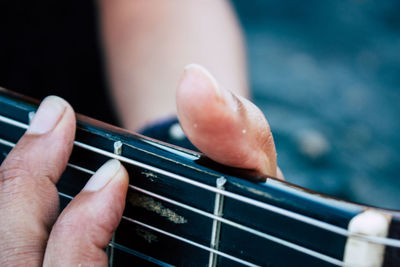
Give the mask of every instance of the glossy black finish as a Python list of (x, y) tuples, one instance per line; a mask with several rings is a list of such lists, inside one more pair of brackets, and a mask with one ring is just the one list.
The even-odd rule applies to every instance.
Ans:
[[(244, 171), (225, 167), (206, 159), (202, 155), (153, 140), (80, 116), (75, 140), (112, 153), (114, 142), (119, 141), (123, 142), (122, 156), (186, 177), (195, 181), (215, 187), (216, 179), (223, 176), (227, 179), (225, 190), (304, 215), (346, 229), (350, 219), (363, 210), (363, 206), (329, 198), (277, 180)], [(342, 260), (346, 238), (328, 231), (239, 201), (225, 196), (224, 201), (223, 217), (246, 226), (297, 244), (337, 259)], [(151, 264), (169, 264), (183, 266), (207, 266), (210, 252), (123, 219), (115, 235), (115, 242), (135, 251), (136, 256), (114, 248), (115, 266), (130, 265), (134, 260)], [(210, 243), (213, 220), (194, 212), (129, 189), (124, 216), (131, 218), (208, 247)], [(305, 266), (335, 266), (321, 260), (222, 223), (219, 250), (238, 258), (261, 266), (296, 266), (300, 263)], [(124, 164), (130, 175), (132, 185), (150, 191), (209, 213), (213, 213), (214, 207), (215, 193), (140, 167)], [(6, 91), (0, 90), (0, 115), (28, 124), (28, 113), (36, 109), (35, 105), (28, 103), (19, 96), (12, 96)], [(57, 185), (60, 192), (73, 196), (77, 194), (90, 176), (74, 169), (68, 168)], [(110, 158), (94, 152), (75, 147), (70, 162), (94, 171)], [(16, 127), (0, 123), (0, 138), (16, 142), (24, 131)], [(240, 264), (218, 255), (219, 266), (234, 266)], [(255, 181), (266, 178), (266, 183), (257, 183), (241, 179), (242, 177)], [(147, 261), (141, 255), (146, 255), (156, 259), (156, 263)], [(10, 149), (0, 144), (0, 151), (5, 152)], [(62, 205), (66, 205), (68, 200), (62, 197)]]

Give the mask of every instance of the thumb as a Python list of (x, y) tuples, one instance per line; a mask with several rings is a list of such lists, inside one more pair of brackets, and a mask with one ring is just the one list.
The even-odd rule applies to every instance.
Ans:
[(107, 258), (104, 249), (108, 244), (121, 219), (125, 204), (125, 200), (129, 181), (127, 172), (118, 160), (110, 160), (101, 167), (91, 178), (83, 189), (69, 204), (59, 217), (51, 231), (45, 254), (44, 266), (107, 266)]
[(269, 125), (262, 112), (251, 102), (220, 87), (210, 73), (201, 66), (195, 64), (187, 66), (177, 91), (177, 100), (178, 116), (183, 129), (190, 140), (195, 146), (213, 160), (229, 166), (254, 170), (276, 177), (277, 173), (276, 153), (273, 139)]

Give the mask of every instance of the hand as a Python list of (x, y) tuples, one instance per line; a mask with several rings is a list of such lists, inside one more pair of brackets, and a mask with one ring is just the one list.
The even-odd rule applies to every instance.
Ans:
[(125, 170), (118, 161), (112, 160), (103, 165), (89, 181), (85, 187), (71, 202), (58, 218), (58, 196), (55, 184), (64, 170), (71, 152), (75, 131), (75, 116), (71, 107), (63, 100), (57, 97), (48, 97), (42, 103), (29, 128), (26, 133), (11, 152), (0, 167), (0, 266), (68, 266), (107, 265), (107, 258), (103, 249), (108, 243), (121, 218), (124, 206), (128, 182), (128, 177)]
[[(48, 97), (42, 103), (28, 130), (0, 167), (0, 235), (3, 241), (0, 253), (0, 265), (55, 265), (107, 265), (107, 258), (104, 249), (107, 245), (122, 216), (128, 184), (128, 177), (126, 171), (118, 161), (112, 160), (103, 165), (89, 181), (82, 191), (71, 202), (58, 218), (58, 195), (55, 185), (64, 170), (71, 152), (75, 130), (75, 117), (72, 108), (63, 100), (57, 97)], [(197, 147), (214, 160), (231, 166), (257, 170), (269, 175), (282, 177), (276, 165), (276, 154), (273, 139), (267, 122), (259, 109), (247, 100), (234, 95), (218, 86), (214, 78), (202, 67), (190, 64), (186, 69), (177, 91), (178, 115), (183, 128), (189, 138)]]

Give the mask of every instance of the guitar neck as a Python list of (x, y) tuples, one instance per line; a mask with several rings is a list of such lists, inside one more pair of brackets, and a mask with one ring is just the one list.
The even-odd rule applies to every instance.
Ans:
[[(305, 266), (343, 266), (344, 251), (350, 234), (347, 228), (351, 219), (363, 212), (367, 207), (330, 198), (272, 178), (242, 170), (222, 166), (197, 153), (134, 134), (83, 116), (77, 115), (78, 121), (75, 145), (68, 165), (65, 172), (57, 185), (60, 196), (61, 208), (65, 206), (81, 189), (95, 170), (110, 158), (116, 158), (124, 164), (131, 178), (123, 219), (107, 249), (112, 266), (122, 266), (136, 264), (146, 265), (253, 266), (292, 266), (301, 263)], [(4, 157), (23, 134), (29, 123), (29, 118), (37, 109), (37, 102), (0, 89), (0, 149)], [(384, 266), (397, 266), (400, 262), (399, 250), (396, 246), (399, 232), (399, 214), (389, 211), (381, 211), (392, 217), (388, 236), (393, 238), (382, 241), (396, 243), (386, 249)]]

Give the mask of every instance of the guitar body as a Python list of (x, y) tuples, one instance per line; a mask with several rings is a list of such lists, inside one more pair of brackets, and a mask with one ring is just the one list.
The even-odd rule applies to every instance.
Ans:
[[(374, 239), (364, 239), (348, 230), (349, 224), (353, 219), (367, 210), (372, 210), (388, 219), (388, 234), (375, 240), (384, 248), (380, 266), (400, 266), (400, 217), (398, 212), (368, 207), (331, 198), (270, 177), (222, 166), (197, 153), (134, 134), (89, 118), (79, 115), (75, 146), (68, 167), (57, 185), (60, 195), (60, 201), (62, 209), (80, 191), (93, 172), (110, 158), (118, 158), (130, 173), (130, 184), (123, 218), (107, 250), (112, 266), (300, 266), (346, 266), (345, 251), (351, 251), (348, 238), (354, 238), (366, 244), (375, 243)], [(24, 133), (29, 121), (29, 116), (37, 109), (37, 102), (1, 88), (0, 93), (0, 162), (4, 159), (12, 147)]]

